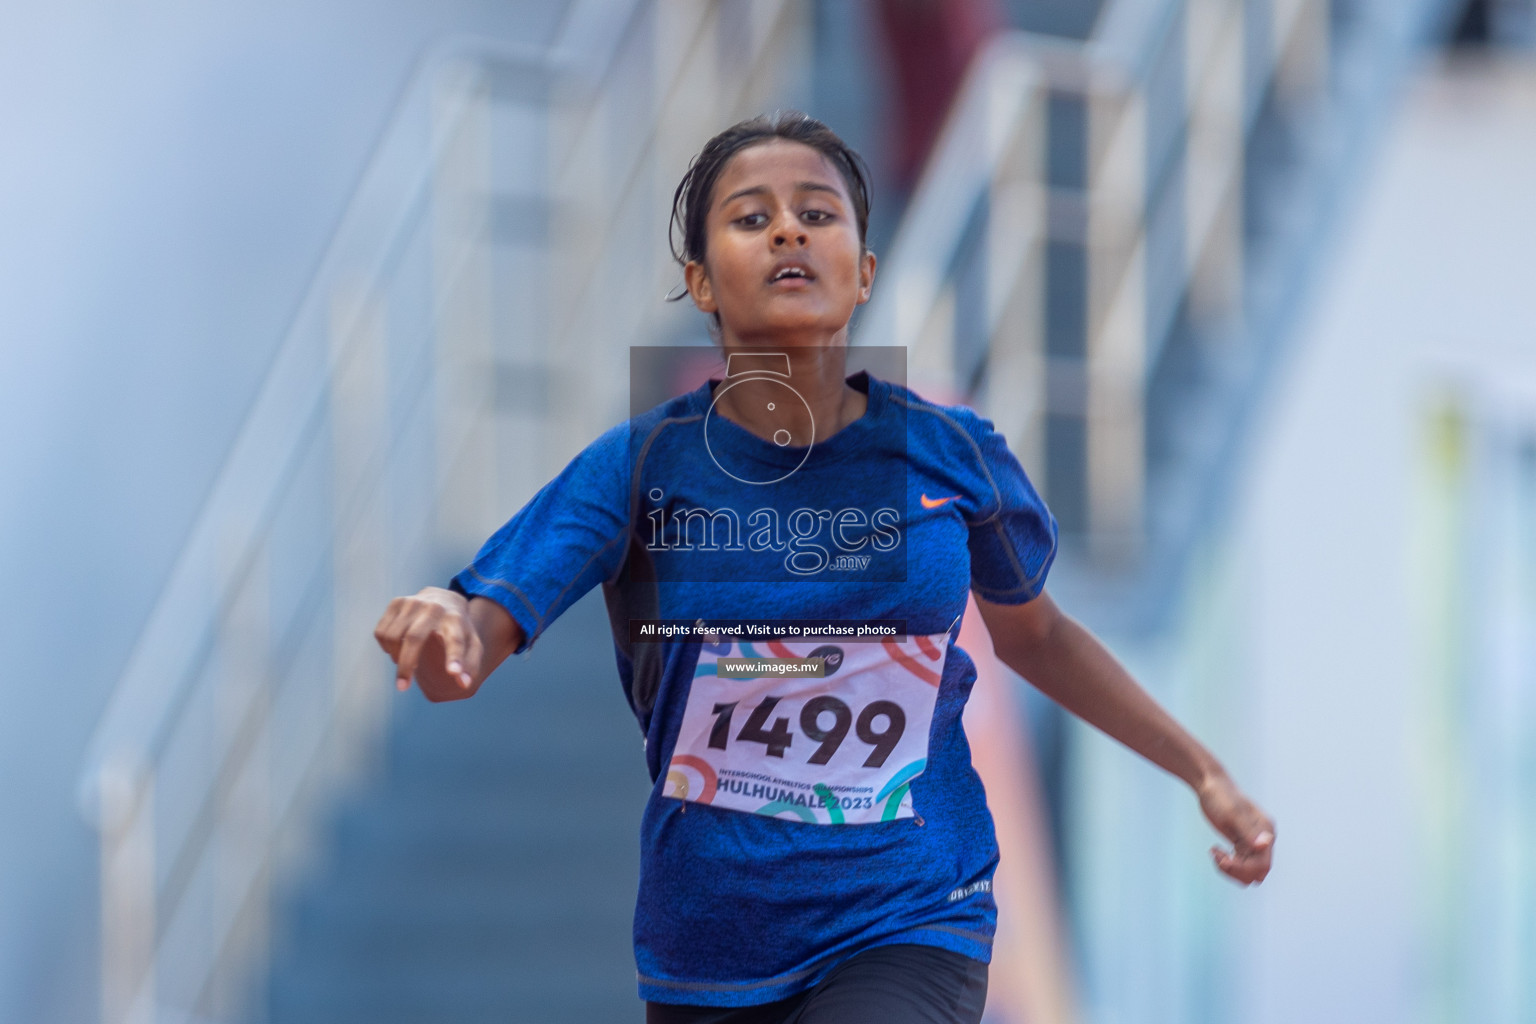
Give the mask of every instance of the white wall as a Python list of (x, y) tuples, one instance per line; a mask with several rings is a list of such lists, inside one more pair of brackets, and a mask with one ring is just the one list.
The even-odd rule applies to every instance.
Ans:
[(85, 740), (360, 173), (419, 55), (445, 33), (472, 33), (539, 44), (552, 37), (564, 0), (267, 0), (98, 2), (0, 5), (0, 527), (0, 876), (0, 1020), (36, 1023), (95, 1019), (95, 840), (74, 810), (74, 784)]
[(1407, 100), (1302, 341), (1254, 465), (1234, 544), (1254, 552), (1252, 659), (1261, 701), (1255, 712), (1262, 737), (1261, 790), (1284, 821), (1281, 868), (1259, 914), (1264, 955), (1255, 958), (1248, 1000), (1254, 1021), (1409, 1020), (1427, 1012), (1434, 999), (1437, 949), (1474, 938), (1440, 934), (1428, 899), (1436, 886), (1424, 833), (1433, 773), (1456, 770), (1425, 745), (1426, 734), (1438, 728), (1426, 677), (1433, 623), (1423, 622), (1425, 575), (1415, 544), (1433, 415), (1442, 394), (1462, 391), (1474, 419), (1486, 395), (1536, 381), (1536, 66), (1508, 58), (1492, 65), (1461, 63), (1427, 69)]
[[(1518, 859), (1520, 828), (1496, 828), (1498, 815), (1530, 827), (1532, 795), (1509, 782), (1501, 810), (1457, 812), (1453, 805), (1479, 779), (1500, 784), (1498, 763), (1477, 749), (1501, 742), (1487, 714), (1454, 727), (1443, 720), (1444, 700), (1476, 709), (1495, 682), (1475, 666), (1449, 689), (1433, 680), (1435, 634), (1451, 627), (1425, 618), (1426, 561), (1461, 558), (1457, 551), (1424, 550), (1425, 489), (1434, 413), (1452, 395), (1473, 424), (1525, 418), (1536, 439), (1536, 64), (1507, 56), (1495, 64), (1427, 65), (1394, 119), (1264, 408), (1231, 519), (1196, 569), (1178, 634), (1123, 653), (1153, 688), (1205, 737), (1279, 823), (1274, 873), (1261, 890), (1239, 891), (1219, 879), (1204, 856), (1207, 832), (1182, 789), (1096, 736), (1080, 733), (1074, 887), (1082, 906), (1096, 1021), (1390, 1022), (1529, 1019), (1507, 976), (1530, 969), (1531, 944), (1496, 929), (1500, 906), (1531, 906), (1507, 881), (1532, 878), (1532, 863), (1496, 874), (1501, 838)], [(1468, 605), (1490, 608), (1492, 577), (1473, 572)], [(1454, 819), (1467, 826), (1448, 862), (1439, 830)], [(1536, 621), (1511, 626), (1531, 651)], [(1480, 613), (1472, 613), (1470, 644), (1482, 644)], [(1529, 717), (1510, 735), (1536, 735)]]

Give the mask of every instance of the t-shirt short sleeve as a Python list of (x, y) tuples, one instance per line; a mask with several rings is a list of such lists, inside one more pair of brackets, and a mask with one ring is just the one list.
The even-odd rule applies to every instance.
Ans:
[(973, 414), (960, 420), (976, 445), (981, 464), (981, 487), (992, 490), (991, 503), (978, 502), (982, 514), (968, 523), (972, 589), (979, 597), (997, 604), (1023, 604), (1040, 594), (1057, 549), (1058, 525), (1003, 438), (988, 420)]
[(526, 649), (552, 621), (591, 589), (617, 573), (628, 548), (628, 426), (622, 424), (603, 435), (579, 455), (485, 543), (470, 565), (453, 577), (451, 588), (465, 595), (494, 599), (516, 619), (526, 638), (519, 650)]

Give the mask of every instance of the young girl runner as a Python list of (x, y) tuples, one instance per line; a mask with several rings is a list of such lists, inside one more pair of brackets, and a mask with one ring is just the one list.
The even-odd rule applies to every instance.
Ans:
[[(642, 867), (634, 930), (640, 989), (650, 1022), (975, 1024), (982, 1014), (996, 909), (989, 886), (999, 853), (960, 720), (975, 666), (952, 641), (972, 593), (1001, 660), (1061, 705), (1186, 782), (1232, 850), (1212, 849), (1216, 867), (1244, 885), (1264, 879), (1276, 830), (1210, 753), (1149, 697), (1091, 634), (1059, 610), (1042, 586), (1055, 551), (1057, 526), (1000, 435), (969, 408), (938, 406), (871, 374), (845, 374), (850, 316), (871, 294), (877, 260), (864, 246), (869, 202), (862, 161), (826, 126), (800, 114), (743, 121), (708, 142), (679, 186), (673, 207), (688, 295), (711, 320), (727, 365), (724, 377), (614, 428), (587, 448), (496, 534), (451, 585), (392, 600), (375, 631), (405, 690), (414, 679), (431, 701), (468, 698), (508, 655), (525, 649), (573, 602), (600, 583), (607, 599), (621, 678), (644, 735), (653, 788), (642, 822)], [(901, 637), (754, 638), (747, 625), (782, 620), (900, 625)], [(640, 635), (640, 624), (657, 620), (705, 625), (666, 640)], [(789, 675), (809, 663), (820, 675)]]

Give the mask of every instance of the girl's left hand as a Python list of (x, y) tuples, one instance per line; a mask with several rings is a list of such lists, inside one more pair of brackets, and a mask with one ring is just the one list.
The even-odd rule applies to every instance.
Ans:
[(1245, 886), (1262, 882), (1270, 871), (1275, 832), (1274, 822), (1236, 786), (1223, 772), (1206, 782), (1197, 789), (1202, 811), (1213, 826), (1234, 844), (1231, 852), (1215, 846), (1211, 851), (1216, 867), (1231, 878)]

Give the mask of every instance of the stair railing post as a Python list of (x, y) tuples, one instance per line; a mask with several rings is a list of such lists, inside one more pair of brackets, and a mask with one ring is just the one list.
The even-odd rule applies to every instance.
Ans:
[(101, 909), (101, 1024), (154, 1024), (156, 923), (155, 852), (153, 829), (153, 777), (146, 769), (117, 760), (103, 764), (98, 779)]
[(443, 496), (437, 505), (438, 550), (457, 552), (475, 549), (496, 525), (497, 487), (494, 405), (496, 395), (494, 289), (490, 210), (493, 193), (491, 139), (491, 77), (484, 64), (467, 59), (450, 63), (435, 84), (431, 126), (438, 156), (431, 178), (431, 245), (436, 353), (434, 371), (438, 472), (435, 493)]
[(332, 670), (340, 773), (344, 779), (366, 772), (376, 760), (376, 748), (389, 707), (388, 690), (373, 659), (372, 629), (388, 598), (392, 558), (387, 536), (383, 455), (390, 434), (388, 413), (387, 310), (385, 298), (366, 282), (345, 281), (332, 297), (329, 336), (332, 354), (328, 399), (331, 431), (332, 573)]
[(1086, 432), (1087, 515), (1090, 553), (1095, 561), (1112, 566), (1129, 564), (1140, 553), (1144, 483), (1144, 391), (1146, 329), (1145, 235), (1146, 197), (1146, 99), (1139, 86), (1094, 81), (1088, 91), (1087, 243)]
[(268, 542), (263, 542), (243, 566), (237, 550), (226, 552), (224, 589), (233, 596), (218, 625), (219, 664), (209, 683), (217, 689), (214, 713), (222, 760), (209, 766), (214, 774), (229, 773), (207, 844), (214, 871), (208, 911), (217, 944), (200, 953), (202, 970), (186, 980), (194, 987), (187, 994), (194, 1010), (214, 1019), (225, 1019), (239, 1010), (246, 996), (246, 982), (266, 959), (269, 904), (269, 860), (273, 831), (270, 780), (272, 678), (272, 632)]
[(990, 185), (986, 225), (987, 371), (980, 401), (1025, 466), (1044, 465), (1045, 369), (1045, 258), (1050, 196), (1045, 174), (1047, 93), (1037, 76), (1029, 75), (1008, 84), (1027, 93), (1019, 113), (999, 128), (1007, 134)]
[(1244, 61), (1244, 8), (1241, 0), (1187, 0), (1185, 92), (1187, 114), (1184, 207), (1186, 214), (1188, 301), (1193, 317), (1218, 322), (1241, 312), (1243, 269)]

